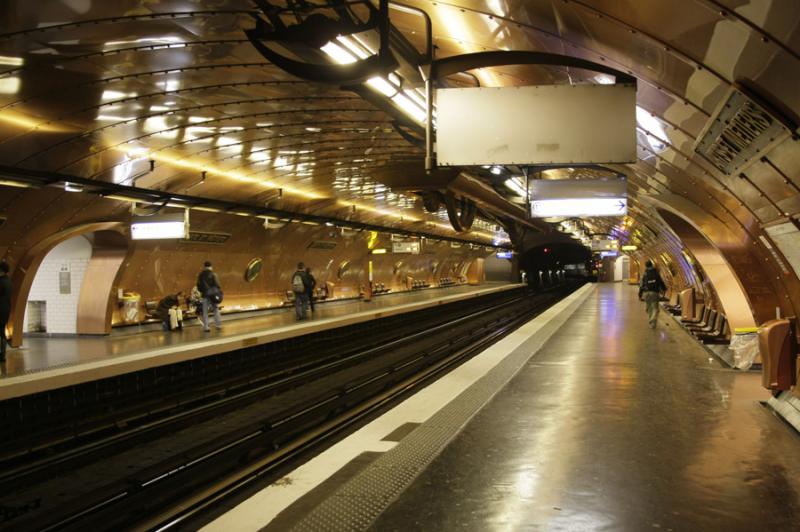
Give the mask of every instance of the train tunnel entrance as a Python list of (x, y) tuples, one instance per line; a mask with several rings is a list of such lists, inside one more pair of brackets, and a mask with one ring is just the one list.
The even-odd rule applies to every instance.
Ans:
[(526, 278), (529, 285), (534, 288), (546, 288), (570, 279), (576, 279), (585, 280), (591, 272), (591, 253), (587, 248), (579, 244), (567, 243), (551, 243), (533, 247), (522, 254), (519, 261), (519, 268), (526, 273)]

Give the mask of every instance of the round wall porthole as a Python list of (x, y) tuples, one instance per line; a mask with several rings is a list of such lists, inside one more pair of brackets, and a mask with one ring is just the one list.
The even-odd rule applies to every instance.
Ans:
[(344, 260), (340, 265), (338, 269), (337, 276), (340, 279), (344, 278), (343, 277), (347, 272), (350, 268), (351, 265), (349, 260)]
[(263, 263), (262, 259), (258, 258), (253, 258), (248, 264), (245, 271), (244, 277), (246, 282), (251, 282), (256, 279), (262, 269)]

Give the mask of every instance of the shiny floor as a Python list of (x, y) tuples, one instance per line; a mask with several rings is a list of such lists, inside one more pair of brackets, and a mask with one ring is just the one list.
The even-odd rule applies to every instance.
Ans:
[(798, 530), (800, 526), (800, 437), (758, 402), (768, 396), (759, 386), (760, 374), (725, 369), (663, 313), (655, 331), (648, 328), (643, 304), (637, 301), (635, 288), (620, 284), (602, 284), (515, 378), (465, 427), (435, 461), (371, 527), (375, 531), (443, 530), (507, 531), (528, 530), (689, 530)]
[[(22, 347), (9, 350), (6, 363), (0, 366), (0, 377), (10, 377), (112, 357), (143, 352), (153, 349), (203, 341), (208, 338), (222, 338), (296, 323), (294, 307), (287, 307), (254, 316), (223, 320), (221, 329), (217, 330), (212, 326), (211, 333), (204, 333), (197, 320), (193, 319), (187, 322), (183, 330), (166, 332), (162, 331), (142, 331), (132, 328), (129, 334), (117, 334), (109, 336), (25, 337)], [(311, 320), (339, 317), (359, 312), (384, 308), (499, 286), (503, 283), (486, 283), (479, 286), (466, 285), (381, 295), (368, 302), (357, 300), (332, 301), (317, 305)]]

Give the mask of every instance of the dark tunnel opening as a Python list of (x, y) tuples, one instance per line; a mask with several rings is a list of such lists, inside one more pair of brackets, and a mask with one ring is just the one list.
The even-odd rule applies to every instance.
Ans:
[(520, 257), (519, 264), (520, 270), (526, 272), (526, 282), (533, 288), (546, 288), (570, 280), (596, 280), (596, 276), (592, 279), (591, 253), (587, 248), (579, 244), (565, 243), (553, 243), (534, 247), (524, 252)]

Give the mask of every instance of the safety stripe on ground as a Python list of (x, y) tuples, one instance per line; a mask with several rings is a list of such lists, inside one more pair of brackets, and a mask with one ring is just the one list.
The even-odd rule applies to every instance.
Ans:
[[(364, 452), (383, 452), (382, 456), (340, 487), (296, 525), (295, 530), (357, 530), (367, 528), (380, 514), (430, 463), (471, 419), (523, 366), (566, 321), (594, 290), (594, 285), (586, 285), (470, 360), (268, 487), (209, 524), (203, 530), (210, 532), (229, 530), (252, 530), (264, 527), (285, 509)], [(398, 443), (383, 440), (387, 435), (409, 422), (421, 424)]]

